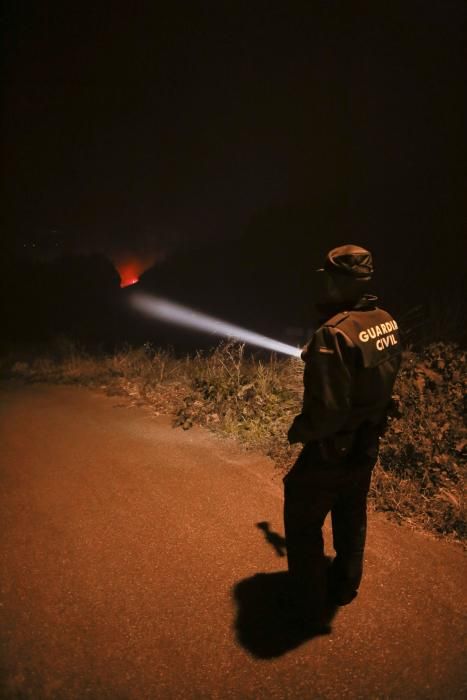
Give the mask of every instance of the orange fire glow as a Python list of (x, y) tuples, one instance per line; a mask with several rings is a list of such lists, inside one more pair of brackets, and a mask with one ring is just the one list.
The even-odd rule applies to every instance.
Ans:
[(112, 260), (120, 276), (120, 287), (123, 288), (138, 283), (141, 274), (152, 266), (156, 259), (156, 255), (138, 257), (121, 255), (119, 256), (114, 256)]
[(139, 282), (139, 278), (135, 277), (133, 278), (122, 278), (121, 280), (120, 287), (122, 288), (135, 284)]

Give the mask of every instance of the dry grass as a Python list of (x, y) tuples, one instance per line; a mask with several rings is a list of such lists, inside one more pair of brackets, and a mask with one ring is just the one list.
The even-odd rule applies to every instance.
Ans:
[[(20, 377), (25, 380), (59, 383), (77, 383), (130, 397), (136, 402), (150, 405), (156, 412), (174, 415), (174, 425), (188, 430), (195, 422), (221, 434), (235, 438), (248, 448), (259, 450), (271, 456), (282, 471), (289, 469), (299, 451), (299, 447), (286, 444), (286, 433), (292, 419), (301, 407), (303, 365), (301, 360), (271, 356), (267, 360), (245, 355), (244, 345), (228, 342), (222, 343), (211, 352), (177, 360), (170, 352), (157, 349), (148, 344), (138, 348), (124, 347), (112, 355), (90, 355), (66, 338), (60, 338), (48, 350), (35, 357), (3, 356), (0, 371), (4, 377)], [(375, 469), (370, 496), (372, 506), (412, 525), (445, 536), (466, 540), (465, 476), (466, 430), (462, 420), (465, 394), (464, 354), (454, 345), (431, 344), (420, 355), (407, 351), (395, 390), (399, 407), (389, 421), (389, 428), (381, 443), (380, 461)]]

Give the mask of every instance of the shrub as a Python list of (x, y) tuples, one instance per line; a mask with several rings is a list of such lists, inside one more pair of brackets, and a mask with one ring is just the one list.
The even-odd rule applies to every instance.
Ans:
[[(407, 352), (395, 388), (395, 395), (399, 404), (399, 414), (389, 420), (389, 428), (381, 443), (380, 464), (373, 481), (375, 499), (382, 509), (387, 509), (418, 522), (437, 532), (452, 533), (460, 537), (466, 537), (466, 524), (465, 487), (466, 429), (463, 421), (466, 384), (464, 368), (466, 354), (458, 346), (434, 343), (419, 353)], [(410, 489), (412, 494), (407, 500), (406, 495)]]
[(276, 458), (287, 448), (284, 440), (291, 414), (299, 408), (301, 400), (301, 388), (302, 362), (296, 359), (287, 361), (279, 360), (272, 354), (267, 361), (251, 357), (245, 358), (244, 345), (224, 341), (208, 355), (198, 354), (193, 360), (190, 370), (191, 388), (177, 412), (176, 424), (187, 428), (194, 422), (206, 425), (215, 425), (216, 430), (235, 437), (248, 446), (259, 449)]

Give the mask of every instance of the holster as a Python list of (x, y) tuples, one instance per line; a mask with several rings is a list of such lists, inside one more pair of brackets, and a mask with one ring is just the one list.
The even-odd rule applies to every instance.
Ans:
[(352, 432), (341, 432), (327, 438), (319, 441), (319, 448), (322, 459), (327, 462), (339, 462), (345, 459), (351, 451), (355, 443), (356, 434), (353, 430)]
[(352, 456), (352, 460), (361, 465), (368, 464), (374, 464), (377, 459), (379, 451), (379, 439), (384, 429), (384, 424), (375, 425), (365, 421), (358, 429), (356, 433), (356, 437)]
[(382, 425), (375, 425), (365, 422), (354, 431), (340, 432), (335, 434), (323, 440), (319, 441), (319, 448), (322, 459), (327, 462), (340, 462), (345, 460), (351, 463), (374, 463), (377, 459), (379, 448), (379, 438), (383, 429)]

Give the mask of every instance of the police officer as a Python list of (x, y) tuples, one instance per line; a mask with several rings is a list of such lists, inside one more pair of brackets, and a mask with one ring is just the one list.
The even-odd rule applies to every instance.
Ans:
[[(365, 292), (373, 274), (372, 254), (356, 245), (344, 245), (330, 251), (319, 274), (324, 294), (317, 308), (321, 315), (320, 324), (301, 354), (305, 363), (303, 407), (288, 431), (288, 442), (305, 444), (298, 459), (284, 479), (284, 520), (289, 571), (295, 601), (299, 602), (301, 614), (311, 624), (321, 625), (327, 604), (345, 605), (355, 598), (361, 580), (366, 532), (366, 502), (373, 468), (378, 456), (379, 438), (383, 431), (394, 384), (401, 360), (401, 342), (397, 323), (391, 315), (376, 305), (377, 298)], [(333, 544), (336, 555), (330, 568), (324, 555), (322, 525), (329, 511), (332, 519)]]

